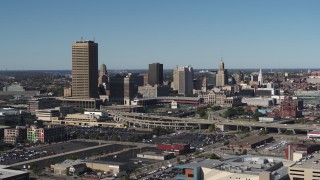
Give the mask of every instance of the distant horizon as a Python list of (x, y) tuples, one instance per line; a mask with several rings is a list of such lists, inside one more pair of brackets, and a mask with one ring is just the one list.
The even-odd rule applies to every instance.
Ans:
[[(224, 68), (227, 70), (257, 70), (261, 69), (262, 71), (269, 70), (312, 70), (320, 70), (320, 68)], [(22, 70), (14, 69), (16, 70), (11, 70), (7, 69), (9, 70), (0, 70), (0, 72), (17, 71), (72, 71), (72, 69), (38, 69), (26, 70), (20, 69)], [(107, 71), (111, 71), (128, 70), (148, 70), (148, 68), (137, 68), (135, 69), (107, 69)], [(219, 70), (217, 69), (211, 69), (197, 68), (193, 68), (193, 70)], [(174, 68), (170, 69), (171, 68), (167, 68), (163, 70), (174, 70)]]
[(187, 1), (177, 0), (148, 1), (142, 0), (124, 0), (120, 1), (112, 0), (106, 1), (102, 0), (88, 1), (84, 0), (70, 1), (25, 1), (11, 0), (2, 2), (0, 8), (1, 37), (0, 52), (1, 70), (11, 70), (72, 69), (72, 43), (84, 39), (91, 39), (99, 44), (99, 64), (105, 63), (109, 69), (146, 69), (150, 63), (159, 61), (164, 65), (164, 69), (172, 69), (175, 65), (184, 66), (190, 65), (197, 70), (207, 66), (217, 70), (221, 56), (229, 69), (258, 69), (262, 67), (266, 69), (288, 68), (293, 69), (297, 67), (306, 69), (318, 66), (320, 59), (320, 22), (320, 0), (303, 1), (299, 0), (271, 0), (267, 1), (245, 0), (240, 1), (220, 0)]

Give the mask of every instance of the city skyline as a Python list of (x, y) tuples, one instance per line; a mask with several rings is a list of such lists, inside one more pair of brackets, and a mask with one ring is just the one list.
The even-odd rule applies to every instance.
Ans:
[(71, 2), (50, 2), (32, 1), (35, 3), (20, 2), (16, 1), (4, 2), (0, 8), (0, 23), (5, 25), (1, 29), (3, 42), (0, 46), (0, 54), (1, 70), (71, 70), (71, 44), (81, 38), (95, 40), (99, 45), (99, 65), (106, 64), (108, 69), (147, 69), (149, 63), (158, 62), (164, 65), (164, 69), (173, 69), (176, 65), (183, 66), (191, 65), (195, 69), (217, 69), (221, 56), (227, 65), (227, 69), (235, 69), (248, 68), (253, 69), (318, 68), (320, 40), (318, 19), (320, 14), (317, 9), (320, 1), (277, 1), (259, 2), (246, 0), (241, 2), (231, 1), (204, 1), (200, 2), (190, 1), (100, 1), (90, 2), (83, 1)]

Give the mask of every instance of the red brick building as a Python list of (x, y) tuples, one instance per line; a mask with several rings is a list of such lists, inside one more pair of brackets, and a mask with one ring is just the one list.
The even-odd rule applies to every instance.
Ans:
[(316, 151), (319, 151), (320, 149), (320, 144), (314, 143), (308, 143), (302, 142), (300, 143), (294, 143), (288, 144), (285, 150), (285, 155), (286, 159), (291, 160), (293, 159), (293, 152), (298, 151), (303, 152), (307, 154), (310, 154)]
[(282, 103), (281, 101), (280, 110), (280, 115), (282, 119), (287, 119), (300, 117), (302, 114), (301, 110), (303, 106), (303, 101), (293, 100), (292, 97), (285, 97), (284, 101)]
[(162, 151), (169, 151), (173, 152), (177, 155), (189, 153), (190, 151), (190, 145), (188, 144), (157, 144), (157, 148)]

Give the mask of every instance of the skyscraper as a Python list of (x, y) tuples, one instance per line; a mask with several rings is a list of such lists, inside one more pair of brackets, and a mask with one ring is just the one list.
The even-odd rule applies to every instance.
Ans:
[(174, 69), (173, 76), (174, 86), (173, 88), (178, 91), (179, 94), (189, 95), (193, 93), (193, 74), (194, 76), (193, 68), (189, 66), (183, 67), (178, 67), (178, 66)]
[(227, 70), (225, 70), (224, 65), (224, 63), (222, 59), (221, 58), (221, 62), (219, 66), (219, 69), (216, 75), (216, 86), (218, 87), (222, 87), (227, 83), (228, 79)]
[(81, 98), (98, 98), (98, 44), (93, 41), (78, 41), (72, 44), (72, 97)]
[(263, 79), (262, 70), (260, 69), (258, 77), (258, 84), (261, 85), (262, 85), (264, 80)]
[(152, 63), (154, 64), (149, 64), (148, 80), (148, 84), (152, 86), (157, 85), (162, 85), (163, 83), (163, 64), (157, 63)]
[(107, 69), (105, 64), (102, 64), (100, 68), (99, 76), (98, 81), (99, 96), (100, 95), (108, 95), (108, 93), (107, 93), (109, 89), (109, 78), (107, 73)]

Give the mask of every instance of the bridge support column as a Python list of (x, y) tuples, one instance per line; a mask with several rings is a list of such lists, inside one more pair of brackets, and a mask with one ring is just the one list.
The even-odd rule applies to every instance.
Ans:
[(295, 130), (293, 128), (292, 130), (293, 134), (296, 134)]
[(202, 125), (198, 124), (199, 130), (201, 130), (201, 126)]
[(239, 126), (237, 124), (236, 128), (237, 126), (237, 131), (239, 131)]
[(278, 134), (281, 134), (282, 133), (280, 128), (276, 129), (278, 130)]
[(252, 129), (252, 126), (249, 126), (249, 130), (252, 131), (253, 127)]

